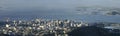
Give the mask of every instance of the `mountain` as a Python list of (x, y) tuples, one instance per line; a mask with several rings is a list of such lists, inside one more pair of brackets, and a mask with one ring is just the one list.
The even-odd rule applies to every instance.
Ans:
[(120, 15), (120, 8), (110, 7), (77, 7), (76, 10), (78, 13), (76, 14), (80, 14), (81, 16), (81, 14), (92, 15)]
[(84, 27), (78, 28), (74, 30), (69, 33), (69, 36), (120, 36), (120, 33), (111, 33), (110, 34), (109, 29), (102, 28), (93, 26), (87, 26), (89, 27)]

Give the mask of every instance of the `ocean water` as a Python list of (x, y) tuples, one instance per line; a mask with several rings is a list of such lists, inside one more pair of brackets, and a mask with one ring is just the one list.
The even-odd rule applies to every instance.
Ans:
[[(29, 20), (37, 18), (48, 19), (62, 19), (60, 20), (66, 19), (78, 21), (93, 22), (115, 22), (120, 23), (120, 16), (118, 15), (109, 16), (103, 15), (79, 15), (80, 12), (75, 10), (78, 8), (76, 7), (104, 7), (102, 8), (107, 7), (116, 8), (120, 8), (119, 5), (120, 7), (120, 1), (118, 0), (0, 0), (0, 21), (5, 20), (5, 18), (10, 18), (12, 20), (21, 20), (21, 19), (25, 20)], [(86, 12), (84, 13), (86, 13), (90, 14), (89, 13), (88, 11)], [(79, 14), (76, 14), (77, 13)], [(27, 14), (29, 15), (26, 15)]]
[(80, 22), (78, 21), (89, 22), (107, 22), (120, 23), (120, 16), (118, 15), (104, 16), (106, 15), (32, 15), (28, 16), (30, 15), (24, 16), (17, 16), (13, 15), (15, 16), (0, 16), (0, 19), (1, 21), (7, 19), (5, 18), (10, 18), (10, 20), (30, 20), (38, 18), (44, 19), (48, 19), (53, 20), (51, 19), (59, 20), (63, 20), (67, 19), (70, 20), (76, 21)]

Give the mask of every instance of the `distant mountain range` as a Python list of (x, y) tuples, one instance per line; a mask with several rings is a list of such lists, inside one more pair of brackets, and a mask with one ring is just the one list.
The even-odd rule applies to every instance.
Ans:
[(108, 7), (77, 7), (76, 10), (78, 13), (76, 14), (80, 14), (93, 15), (120, 15), (120, 8), (116, 8)]

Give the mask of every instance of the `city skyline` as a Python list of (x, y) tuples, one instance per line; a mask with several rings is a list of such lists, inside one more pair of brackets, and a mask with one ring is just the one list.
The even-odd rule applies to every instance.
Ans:
[(0, 36), (120, 36), (120, 6), (119, 8), (120, 4), (120, 0), (0, 0)]

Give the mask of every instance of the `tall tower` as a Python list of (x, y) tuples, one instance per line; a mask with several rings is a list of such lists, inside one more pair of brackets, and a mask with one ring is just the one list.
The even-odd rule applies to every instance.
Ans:
[(13, 24), (16, 24), (16, 20), (15, 21), (14, 19)]

